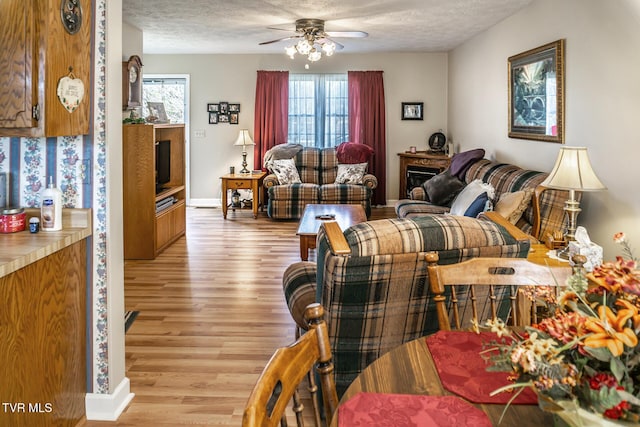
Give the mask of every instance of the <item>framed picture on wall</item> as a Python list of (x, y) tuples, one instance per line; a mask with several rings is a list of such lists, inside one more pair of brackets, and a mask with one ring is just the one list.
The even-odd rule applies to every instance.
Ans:
[(208, 103), (207, 106), (207, 111), (210, 112), (219, 112), (219, 104), (215, 103)]
[(219, 112), (222, 114), (227, 114), (229, 111), (229, 103), (227, 102), (220, 102), (219, 105)]
[(232, 112), (239, 113), (240, 111), (240, 104), (229, 104), (229, 112), (232, 113)]
[(239, 114), (237, 113), (230, 113), (229, 116), (229, 123), (237, 125), (239, 120)]
[(564, 143), (564, 39), (556, 41), (527, 51), (508, 58), (508, 75), (509, 95), (508, 104), (509, 118), (508, 137), (513, 138), (527, 139), (560, 143)]
[(219, 119), (218, 118), (218, 113), (216, 112), (209, 112), (209, 124), (217, 124)]
[(402, 102), (402, 120), (423, 120), (423, 112), (424, 102)]
[(230, 115), (226, 114), (219, 113), (218, 115), (218, 119), (219, 123), (229, 123), (229, 116)]

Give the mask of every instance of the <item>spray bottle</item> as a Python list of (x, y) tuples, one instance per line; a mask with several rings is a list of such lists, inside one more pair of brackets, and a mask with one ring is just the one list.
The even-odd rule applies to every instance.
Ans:
[(53, 176), (50, 176), (48, 187), (42, 192), (41, 217), (41, 230), (46, 231), (57, 231), (62, 229), (62, 192), (53, 185)]

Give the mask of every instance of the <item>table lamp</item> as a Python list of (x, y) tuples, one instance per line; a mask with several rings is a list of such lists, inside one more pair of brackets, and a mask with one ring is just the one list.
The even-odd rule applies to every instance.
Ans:
[(548, 177), (540, 185), (553, 189), (569, 191), (569, 197), (564, 206), (568, 221), (565, 237), (568, 245), (556, 255), (560, 258), (565, 259), (569, 259), (569, 249), (568, 242), (575, 240), (575, 233), (577, 224), (577, 216), (581, 211), (579, 202), (575, 199), (575, 191), (595, 191), (607, 189), (597, 177), (592, 167), (588, 156), (586, 147), (567, 147), (561, 148), (554, 166)]
[(246, 159), (247, 155), (247, 151), (246, 146), (251, 145), (255, 145), (247, 129), (241, 129), (238, 137), (234, 143), (234, 146), (242, 146), (242, 150), (243, 160), (242, 164), (243, 168), (241, 169), (240, 174), (247, 174), (251, 172), (247, 168), (247, 163)]

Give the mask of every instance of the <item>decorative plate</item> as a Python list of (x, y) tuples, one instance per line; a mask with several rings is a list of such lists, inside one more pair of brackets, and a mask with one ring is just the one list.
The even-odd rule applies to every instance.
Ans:
[(62, 0), (60, 8), (62, 24), (67, 32), (72, 35), (77, 33), (82, 27), (83, 19), (82, 7), (79, 0)]
[(60, 79), (57, 89), (57, 95), (64, 108), (70, 113), (77, 109), (84, 96), (85, 91), (83, 82), (81, 79), (65, 76)]

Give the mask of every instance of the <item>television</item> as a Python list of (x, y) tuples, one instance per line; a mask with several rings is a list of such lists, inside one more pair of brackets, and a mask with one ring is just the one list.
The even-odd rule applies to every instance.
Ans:
[(155, 165), (156, 187), (156, 193), (160, 193), (164, 189), (166, 184), (170, 182), (171, 178), (170, 160), (171, 158), (171, 140), (158, 140), (155, 145)]

